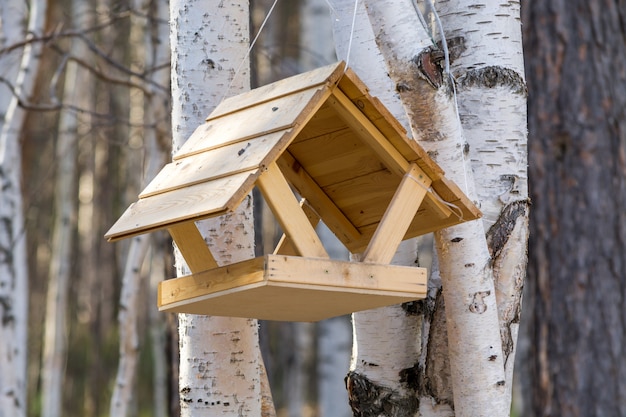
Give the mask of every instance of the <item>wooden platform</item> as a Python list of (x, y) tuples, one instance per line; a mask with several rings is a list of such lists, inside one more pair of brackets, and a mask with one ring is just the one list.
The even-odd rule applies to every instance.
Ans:
[(315, 259), (278, 255), (267, 255), (261, 257), (184, 277), (162, 281), (159, 286), (158, 304), (161, 311), (222, 316), (251, 317), (268, 320), (282, 320), (311, 322), (358, 311), (425, 298), (427, 278), (425, 268), (358, 263), (324, 259)]

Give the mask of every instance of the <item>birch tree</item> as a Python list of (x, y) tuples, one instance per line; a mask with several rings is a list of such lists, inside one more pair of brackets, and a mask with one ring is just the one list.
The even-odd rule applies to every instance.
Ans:
[[(355, 2), (338, 2), (336, 9), (340, 17), (336, 26), (338, 54), (348, 60), (370, 87), (399, 118), (403, 118), (395, 103), (402, 102), (414, 138), (426, 148), (447, 173), (484, 210), (484, 220), (464, 224), (435, 233), (438, 258), (430, 281), (429, 298), (408, 308), (404, 314), (396, 307), (354, 315), (355, 350), (347, 384), (353, 409), (359, 415), (432, 415), (485, 416), (508, 415), (513, 357), (516, 337), (522, 279), (525, 273), (527, 226), (527, 206), (525, 140), (525, 88), (523, 75), (518, 1), (501, 5), (497, 2), (437, 1), (437, 11), (428, 3), (395, 0), (382, 2), (366, 1), (368, 21), (361, 17), (366, 11), (360, 10), (354, 31), (350, 22)], [(444, 318), (439, 279), (442, 283), (446, 322)], [(387, 322), (384, 332), (375, 327)], [(397, 330), (392, 336), (388, 328)]]
[[(19, 106), (21, 101), (27, 100), (31, 93), (39, 61), (40, 45), (27, 43), (24, 47), (21, 56), (15, 61), (10, 59), (1, 61), (3, 75), (16, 73), (15, 80), (4, 80), (12, 85), (12, 94), (8, 93), (9, 100), (1, 100), (4, 106), (0, 111), (3, 117), (0, 123), (0, 214), (0, 368), (0, 416), (26, 416), (26, 359), (28, 311), (28, 279), (26, 255), (26, 241), (24, 221), (22, 209), (20, 132), (24, 117), (24, 111)], [(1, 32), (0, 45), (8, 45), (19, 39), (35, 37), (43, 32), (46, 12), (46, 0), (33, 0), (26, 8), (3, 2), (0, 6), (0, 28)], [(23, 28), (14, 22), (23, 22), (25, 18), (28, 22), (27, 27)], [(17, 71), (12, 71), (13, 65), (17, 65)], [(6, 87), (2, 95), (7, 98)]]
[[(248, 22), (248, 2), (239, 3), (218, 1), (172, 0), (170, 4), (172, 87), (172, 105), (173, 149), (175, 153), (193, 131), (225, 96), (237, 94), (249, 88), (249, 71), (245, 62), (249, 43)], [(257, 320), (180, 314), (179, 321), (181, 416), (239, 415), (254, 416), (271, 415), (273, 411), (258, 342)], [(254, 251), (251, 197), (247, 197), (237, 211), (221, 218), (200, 223), (199, 227), (218, 263), (222, 265), (254, 257)], [(180, 274), (189, 274), (188, 270), (181, 257), (177, 254), (177, 268)]]
[[(118, 319), (120, 330), (120, 358), (116, 380), (111, 400), (110, 415), (114, 417), (130, 416), (136, 395), (137, 370), (139, 359), (139, 316), (141, 309), (139, 301), (142, 284), (143, 266), (150, 246), (150, 235), (142, 235), (132, 238), (122, 279), (122, 286)], [(142, 181), (144, 187), (151, 181), (165, 162), (164, 153), (159, 144), (159, 130), (169, 109), (168, 100), (162, 97), (154, 86), (146, 85), (144, 90), (137, 88), (130, 91), (130, 145), (138, 154), (139, 160), (130, 164), (138, 168), (131, 170), (131, 175), (136, 174)], [(167, 1), (152, 1), (142, 8), (142, 1), (135, 0), (132, 5), (136, 13), (131, 15), (130, 43), (135, 46), (131, 49), (131, 70), (135, 73), (142, 73), (147, 68), (153, 68), (167, 61), (169, 27), (165, 24), (169, 13)], [(158, 85), (168, 86), (169, 72), (159, 71), (150, 79)], [(133, 83), (142, 84), (140, 80), (130, 78)]]
[[(55, 190), (55, 217), (52, 241), (52, 249), (46, 303), (42, 366), (42, 417), (57, 417), (62, 415), (62, 404), (67, 352), (68, 326), (68, 300), (70, 281), (72, 270), (72, 254), (77, 213), (75, 194), (77, 183), (77, 152), (79, 139), (89, 124), (85, 117), (72, 110), (61, 111), (59, 123), (59, 131), (56, 147), (56, 158), (58, 162)], [(88, 72), (74, 61), (70, 60), (66, 63), (63, 102), (67, 106), (88, 109), (89, 96), (79, 89), (87, 85), (89, 78)], [(78, 27), (90, 27), (90, 8), (88, 2), (81, 1), (72, 3), (72, 21)], [(83, 58), (87, 54), (87, 47), (77, 39), (73, 39), (70, 49), (70, 55)]]

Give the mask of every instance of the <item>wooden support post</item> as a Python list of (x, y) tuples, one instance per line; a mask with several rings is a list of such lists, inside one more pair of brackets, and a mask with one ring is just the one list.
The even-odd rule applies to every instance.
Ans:
[(272, 162), (268, 167), (267, 171), (261, 174), (257, 180), (257, 184), (277, 220), (281, 226), (285, 234), (290, 237), (293, 245), (300, 256), (320, 258), (328, 258), (328, 255), (314, 229), (300, 206), (298, 201), (276, 163)]
[(413, 162), (409, 167), (384, 214), (367, 248), (362, 256), (362, 262), (386, 264), (390, 263), (399, 245), (407, 231), (424, 198), (431, 183), (430, 178)]
[(180, 251), (192, 273), (196, 273), (219, 267), (218, 264), (210, 251), (204, 239), (193, 221), (175, 224), (167, 229)]

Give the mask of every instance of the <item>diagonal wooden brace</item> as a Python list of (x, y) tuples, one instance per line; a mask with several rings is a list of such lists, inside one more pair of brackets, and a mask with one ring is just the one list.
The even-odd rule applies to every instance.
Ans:
[(389, 264), (408, 229), (430, 187), (431, 179), (413, 162), (409, 167), (384, 214), (368, 246), (362, 256), (362, 262), (373, 263)]
[(329, 257), (322, 243), (300, 205), (276, 163), (272, 162), (268, 167), (267, 171), (260, 175), (257, 180), (257, 184), (265, 199), (284, 232), (290, 239), (293, 246), (300, 256), (319, 258), (327, 258)]
[(192, 273), (200, 272), (219, 267), (200, 232), (193, 221), (183, 223), (179, 223), (168, 228), (169, 232), (180, 251)]
[[(293, 245), (290, 237), (283, 233), (283, 234), (276, 247), (274, 250), (273, 254), (277, 255), (279, 254), (281, 255), (296, 256), (297, 252)], [(301, 199), (300, 205), (306, 216), (313, 228), (317, 226), (321, 220), (319, 215), (315, 211), (308, 203), (306, 199)]]

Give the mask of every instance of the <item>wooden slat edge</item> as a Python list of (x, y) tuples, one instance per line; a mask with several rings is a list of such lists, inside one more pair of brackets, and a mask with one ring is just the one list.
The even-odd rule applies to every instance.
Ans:
[(308, 219), (302, 210), (295, 196), (291, 190), (287, 181), (280, 170), (277, 164), (273, 162), (268, 167), (267, 171), (261, 174), (257, 180), (257, 184), (272, 212), (284, 231), (289, 237), (293, 245), (301, 256), (313, 257), (328, 258), (328, 255), (322, 243)]
[(194, 222), (186, 222), (168, 227), (168, 231), (176, 244), (191, 272), (195, 273), (211, 269), (217, 268), (218, 264), (209, 249), (203, 237)]
[[(439, 166), (416, 141), (408, 137), (406, 130), (381, 101), (376, 97), (369, 94), (369, 91), (364, 83), (352, 69), (348, 68), (345, 72), (344, 77), (338, 85), (339, 89), (352, 101), (362, 99), (369, 102), (380, 117), (369, 120), (380, 129), (385, 131), (389, 129), (396, 134), (387, 138), (406, 159), (412, 162), (417, 161), (419, 166), (428, 174), (431, 179), (435, 180), (444, 175), (444, 171)], [(355, 89), (361, 93), (363, 97), (356, 97), (350, 94), (350, 89)], [(388, 129), (382, 129), (381, 123), (385, 123)]]
[[(331, 288), (346, 287), (351, 291), (358, 290), (378, 290), (381, 282), (386, 286), (385, 291), (391, 291), (426, 294), (427, 274), (426, 268), (370, 263), (364, 263), (336, 260), (325, 260), (279, 255), (266, 255), (267, 280), (270, 285), (277, 285), (277, 283), (293, 284), (309, 286), (313, 289), (320, 286)], [(391, 281), (397, 288), (388, 288)], [(403, 280), (397, 279), (401, 276)]]
[(176, 304), (220, 291), (226, 290), (238, 286), (254, 284), (264, 281), (266, 259), (263, 257), (258, 257), (252, 259), (197, 273), (182, 277), (166, 280), (159, 283), (158, 292), (158, 305), (160, 309), (176, 303)]
[[(345, 62), (341, 61), (315, 70), (300, 74), (272, 83), (224, 100), (206, 119), (207, 121), (222, 117), (237, 111), (280, 98), (286, 95), (297, 93), (304, 90), (326, 84), (331, 85), (336, 84), (343, 74), (343, 70), (345, 66)], [(276, 87), (280, 84), (292, 85), (298, 82), (298, 78), (305, 78), (313, 73), (320, 74), (319, 79), (310, 84), (296, 89), (287, 88), (282, 91)], [(249, 99), (255, 96), (261, 96), (262, 99), (254, 101)], [(277, 89), (279, 92), (271, 93), (271, 89)], [(238, 103), (237, 107), (233, 103)]]
[[(166, 228), (183, 222), (192, 221), (196, 221), (221, 215), (233, 210), (238, 206), (252, 189), (259, 174), (259, 170), (255, 169), (238, 174), (241, 182), (234, 192), (219, 206), (213, 207), (209, 210), (201, 210), (188, 215), (181, 216), (176, 218), (171, 217), (163, 218), (150, 222), (141, 223), (136, 219), (141, 219), (143, 210), (140, 212), (135, 212), (134, 207), (141, 202), (145, 207), (150, 207), (150, 199), (161, 200), (168, 197), (168, 194), (160, 194), (146, 199), (142, 199), (130, 206), (104, 236), (110, 241), (114, 241)], [(181, 193), (189, 190), (185, 188), (171, 192), (174, 193)], [(194, 185), (194, 187), (200, 187), (205, 183)], [(200, 201), (210, 202), (211, 200), (204, 199)]]
[(387, 264), (391, 262), (400, 243), (403, 239), (423, 200), (427, 193), (431, 183), (430, 179), (416, 164), (412, 163), (396, 191), (376, 229), (362, 257), (362, 262), (370, 262)]

